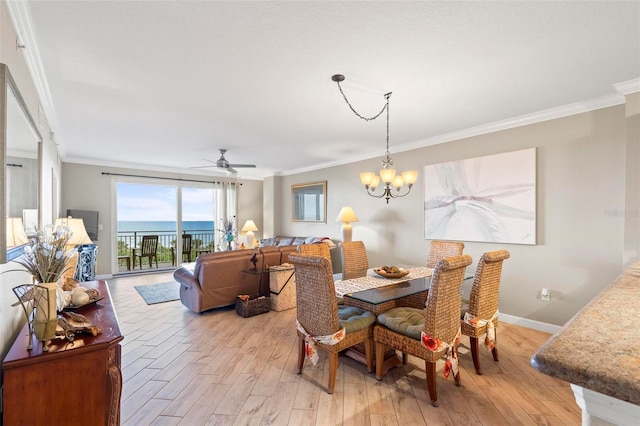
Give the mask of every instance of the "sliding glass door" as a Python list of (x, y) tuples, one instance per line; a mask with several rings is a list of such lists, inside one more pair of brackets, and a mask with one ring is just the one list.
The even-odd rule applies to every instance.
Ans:
[[(118, 272), (128, 269), (129, 265), (131, 270), (146, 270), (172, 266), (172, 248), (174, 251), (177, 232), (177, 205), (178, 187), (174, 185), (146, 184), (123, 182), (118, 182), (116, 186), (117, 214), (117, 246)], [(126, 261), (127, 256), (130, 260)]]
[[(216, 251), (216, 234), (221, 235), (216, 226), (220, 220), (231, 218), (235, 221), (236, 201), (236, 183), (167, 180), (170, 183), (141, 181), (133, 176), (122, 175), (123, 177), (114, 178), (116, 226), (116, 242), (113, 256), (114, 273), (123, 273), (129, 271), (165, 269), (174, 268), (185, 262), (193, 262), (199, 254)], [(157, 243), (152, 245), (151, 252), (147, 249), (147, 241), (157, 237)]]
[(182, 261), (194, 261), (199, 254), (204, 253), (213, 252), (215, 248), (215, 238), (214, 231), (215, 227), (214, 210), (214, 189), (210, 187), (206, 188), (200, 187), (188, 187), (186, 186), (181, 188), (181, 207), (181, 229), (183, 237), (181, 240), (181, 245)]

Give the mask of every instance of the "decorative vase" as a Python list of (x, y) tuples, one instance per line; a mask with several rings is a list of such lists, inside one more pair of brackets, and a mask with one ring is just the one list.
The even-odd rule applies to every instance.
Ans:
[[(55, 335), (57, 323), (57, 283), (41, 283), (35, 285), (35, 313), (33, 321), (33, 325), (34, 333), (37, 339), (43, 341), (51, 340)], [(49, 346), (45, 344), (45, 351)]]

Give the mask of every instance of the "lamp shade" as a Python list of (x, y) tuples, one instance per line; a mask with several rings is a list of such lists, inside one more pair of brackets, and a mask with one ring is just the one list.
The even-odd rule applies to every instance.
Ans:
[(412, 185), (416, 182), (418, 174), (418, 172), (416, 171), (410, 170), (412, 171), (406, 171), (402, 172), (402, 176), (404, 181), (407, 185)]
[(16, 247), (28, 243), (28, 238), (24, 230), (22, 218), (16, 217), (7, 217), (6, 220), (6, 242), (7, 248)]
[(258, 229), (256, 225), (253, 220), (247, 220), (243, 226), (241, 230), (241, 232), (256, 231), (258, 231)]
[(354, 222), (358, 222), (358, 219), (355, 213), (351, 207), (347, 206), (344, 206), (340, 211), (336, 219), (336, 221), (346, 223)]
[(68, 217), (66, 218), (58, 218), (55, 223), (55, 227), (61, 226), (65, 226), (69, 229), (72, 234), (68, 242), (68, 246), (73, 246), (87, 244), (94, 244), (88, 235), (82, 218), (74, 218)]

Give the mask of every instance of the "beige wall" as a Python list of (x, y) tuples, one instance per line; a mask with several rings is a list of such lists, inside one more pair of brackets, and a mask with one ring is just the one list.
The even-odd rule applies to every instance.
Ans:
[[(288, 214), (281, 215), (277, 235), (324, 235), (340, 239), (340, 224), (334, 221), (339, 209), (346, 204), (353, 207), (360, 221), (353, 224), (353, 239), (365, 241), (371, 266), (399, 263), (424, 264), (429, 244), (424, 238), (424, 165), (504, 152), (537, 146), (537, 245), (523, 245), (466, 242), (465, 251), (477, 261), (483, 252), (505, 248), (511, 252), (511, 258), (505, 263), (501, 293), (501, 313), (551, 324), (562, 325), (622, 271), (625, 218), (617, 212), (625, 210), (625, 105), (600, 110), (396, 154), (391, 143), (392, 155), (399, 170), (418, 169), (421, 175), (409, 196), (385, 202), (366, 195), (359, 182), (358, 172), (379, 169), (379, 158), (332, 168), (279, 178), (278, 192), (282, 194), (282, 206), (291, 205), (290, 185), (318, 180), (328, 180), (327, 224), (292, 223)], [(544, 302), (537, 299), (541, 287), (551, 288), (551, 302)], [(638, 235), (639, 231), (637, 224), (626, 233)]]
[[(224, 179), (181, 174), (146, 171), (68, 163), (63, 163), (62, 170), (62, 183), (63, 191), (61, 202), (60, 211), (65, 213), (67, 209), (91, 210), (99, 212), (99, 221), (103, 228), (99, 231), (97, 269), (96, 273), (100, 276), (107, 276), (116, 270), (117, 266), (112, 252), (116, 246), (115, 237), (117, 229), (115, 221), (115, 190), (114, 179), (126, 179), (130, 182), (132, 178), (103, 175), (103, 173), (141, 175), (159, 178), (170, 178), (174, 180), (137, 179), (141, 182), (152, 182), (166, 184), (181, 184), (180, 179), (188, 179), (206, 181), (219, 181)], [(262, 181), (242, 180), (238, 192), (238, 214), (237, 226), (242, 227), (246, 219), (253, 219), (260, 230), (256, 234), (256, 238), (260, 238), (262, 226)]]
[[(53, 215), (54, 194), (60, 194), (59, 180), (54, 180), (51, 176), (59, 176), (60, 167), (57, 149), (52, 139), (47, 119), (39, 114), (40, 100), (29, 72), (24, 57), (24, 52), (16, 48), (16, 35), (8, 13), (6, 4), (3, 0), (0, 4), (0, 62), (7, 65), (32, 116), (39, 126), (39, 130), (43, 138), (41, 149), (42, 157), (42, 171), (39, 181), (40, 188), (39, 203), (40, 219), (41, 225), (50, 223)], [(3, 358), (25, 320), (23, 311), (19, 306), (15, 307), (10, 306), (16, 298), (11, 289), (17, 285), (31, 282), (31, 277), (25, 272), (6, 272), (19, 269), (19, 265), (11, 262), (7, 264), (0, 264), (0, 354)]]

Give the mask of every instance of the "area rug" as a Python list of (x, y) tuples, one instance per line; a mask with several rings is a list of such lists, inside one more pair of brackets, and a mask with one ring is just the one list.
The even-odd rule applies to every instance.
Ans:
[(168, 282), (146, 285), (134, 286), (134, 287), (142, 297), (148, 305), (166, 302), (170, 301), (179, 300), (179, 288), (180, 284), (174, 281)]

